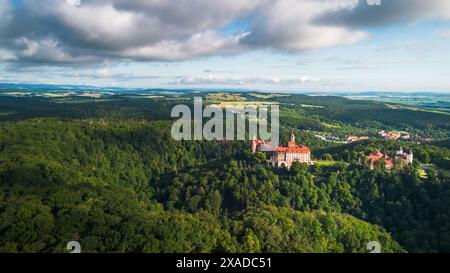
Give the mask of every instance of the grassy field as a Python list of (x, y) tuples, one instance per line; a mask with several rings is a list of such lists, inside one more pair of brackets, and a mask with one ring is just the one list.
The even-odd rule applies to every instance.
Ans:
[(0, 92), (0, 95), (3, 96), (22, 96), (31, 95), (31, 93), (29, 92)]
[(42, 93), (42, 95), (46, 97), (57, 98), (72, 96), (75, 94), (73, 93), (68, 92), (66, 93)]
[(340, 127), (339, 125), (335, 125), (323, 122), (322, 121), (322, 125), (326, 128), (329, 129), (336, 128), (340, 128)]
[(56, 100), (56, 103), (60, 103), (75, 104), (94, 103), (105, 102), (114, 101), (114, 99), (100, 99), (83, 97), (79, 97), (77, 98), (68, 98), (60, 99)]
[(123, 96), (124, 98), (135, 99), (151, 99), (164, 98), (164, 96), (154, 95), (141, 95), (143, 96), (137, 95), (129, 95), (127, 96)]
[(421, 178), (426, 179), (428, 177), (426, 171), (422, 169), (418, 169), (417, 172), (418, 176)]
[(247, 98), (243, 97), (239, 94), (235, 94), (217, 93), (211, 93), (213, 94), (208, 94), (207, 99), (207, 100), (216, 102), (233, 101), (243, 101), (247, 100)]
[(332, 161), (320, 160), (316, 160), (318, 161), (314, 161), (314, 165), (319, 166), (334, 166), (340, 163), (339, 161)]
[(416, 107), (412, 106), (399, 105), (387, 104), (386, 105), (391, 109), (395, 109), (393, 110), (402, 109), (416, 111), (420, 111), (432, 113), (436, 113), (441, 114), (450, 115), (450, 113), (446, 111), (441, 111), (433, 109), (421, 108)]
[(252, 101), (230, 101), (226, 102), (222, 102), (216, 105), (221, 108), (231, 107), (248, 106), (253, 106), (255, 107), (263, 105), (270, 105), (277, 104), (274, 102), (270, 102)]
[(324, 106), (315, 105), (301, 104), (301, 107), (306, 108), (324, 108)]
[(269, 99), (279, 97), (286, 97), (291, 95), (281, 94), (262, 94), (256, 93), (252, 93), (248, 95), (261, 99)]

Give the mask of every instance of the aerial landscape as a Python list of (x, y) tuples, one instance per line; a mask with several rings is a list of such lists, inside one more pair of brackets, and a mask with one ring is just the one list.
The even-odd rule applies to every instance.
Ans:
[[(379, 6), (356, 0), (330, 1), (295, 0), (265, 1), (200, 1), (134, 1), (106, 0), (84, 1), (26, 1), (0, 0), (0, 253), (67, 253), (71, 251), (94, 253), (367, 253), (375, 251), (385, 253), (450, 253), (450, 61), (450, 5), (448, 1), (381, 1)], [(205, 14), (193, 16), (199, 8)]]
[[(450, 120), (445, 109), (438, 112), (431, 108), (367, 100), (351, 100), (343, 97), (249, 92), (230, 93), (169, 90), (112, 90), (104, 92), (86, 87), (24, 87), (7, 85), (0, 94), (1, 120), (0, 150), (2, 197), (1, 229), (2, 235), (1, 251), (64, 251), (66, 242), (77, 239), (86, 251), (161, 252), (365, 252), (368, 240), (379, 240), (385, 252), (445, 252), (450, 250), (450, 186)], [(170, 136), (172, 106), (181, 103), (191, 104), (194, 96), (204, 98), (206, 104), (246, 102), (253, 105), (275, 102), (280, 105), (280, 143), (286, 144), (292, 132), (297, 142), (310, 148), (311, 160), (282, 167), (270, 165), (268, 154), (255, 150), (253, 154), (250, 141), (174, 141)], [(395, 157), (400, 148), (415, 155), (411, 162)], [(374, 160), (374, 153), (381, 151), (382, 156)]]

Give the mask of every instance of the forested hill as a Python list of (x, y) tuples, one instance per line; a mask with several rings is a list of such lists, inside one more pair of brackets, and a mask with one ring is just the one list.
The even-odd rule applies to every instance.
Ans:
[[(80, 241), (84, 252), (367, 252), (366, 246), (371, 241), (381, 242), (383, 252), (450, 252), (450, 150), (448, 144), (450, 122), (447, 115), (432, 112), (393, 108), (386, 104), (331, 97), (312, 97), (297, 95), (178, 93), (174, 95), (104, 95), (97, 99), (80, 95), (56, 97), (24, 97), (0, 96), (0, 252), (65, 252), (68, 241)], [(250, 154), (248, 142), (173, 141), (170, 132), (171, 125), (170, 110), (176, 104), (191, 104), (193, 96), (203, 96), (205, 103), (251, 103), (280, 102), (281, 142), (285, 142), (293, 130), (298, 142), (311, 147), (316, 166), (296, 165), (289, 171), (270, 167), (264, 154)], [(377, 149), (393, 153), (400, 147), (413, 150), (415, 159), (412, 165), (387, 172), (382, 162), (372, 170), (359, 158)], [(406, 130), (434, 141), (418, 144), (412, 141), (389, 141), (377, 137), (378, 130)], [(316, 135), (346, 137), (351, 134), (370, 135), (369, 141), (349, 143), (319, 139)]]
[[(385, 252), (404, 251), (382, 228), (367, 223), (333, 209), (328, 196), (324, 196), (302, 184), (304, 173), (282, 181), (270, 170), (241, 165), (246, 159), (250, 165), (252, 159), (243, 155), (239, 144), (223, 146), (206, 142), (173, 142), (167, 135), (167, 124), (159, 122), (128, 122), (124, 124), (64, 121), (56, 119), (34, 119), (15, 123), (1, 123), (0, 128), (0, 250), (27, 252), (63, 252), (68, 241), (79, 240), (84, 251), (95, 252), (327, 252), (365, 252), (367, 243), (374, 240), (381, 242)], [(213, 173), (200, 176), (192, 173), (192, 169), (212, 160), (216, 160), (207, 167)], [(294, 191), (303, 189), (305, 193), (305, 203), (292, 206)], [(304, 183), (312, 183), (309, 177)], [(229, 160), (230, 156), (239, 160)]]

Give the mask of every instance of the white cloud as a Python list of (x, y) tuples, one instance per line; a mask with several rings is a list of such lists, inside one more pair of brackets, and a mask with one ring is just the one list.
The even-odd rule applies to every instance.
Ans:
[(338, 24), (342, 26), (356, 27), (376, 25), (382, 25), (406, 22), (416, 22), (422, 20), (450, 20), (450, 1), (446, 0), (382, 0), (382, 4), (379, 6), (369, 6), (365, 0), (356, 1), (355, 6), (350, 6), (341, 12), (331, 12), (324, 14), (320, 21), (334, 24)]
[(16, 60), (17, 58), (14, 54), (13, 52), (7, 50), (1, 49), (0, 50), (0, 61), (9, 61)]
[(296, 78), (289, 78), (267, 77), (226, 77), (214, 74), (208, 74), (208, 75), (189, 77), (179, 77), (173, 81), (170, 81), (169, 84), (188, 85), (195, 85), (199, 86), (206, 85), (212, 85), (235, 86), (244, 86), (256, 84), (257, 85), (270, 85), (274, 86), (295, 85), (301, 85), (309, 83), (319, 83), (320, 79), (306, 75), (301, 75)]
[(100, 68), (102, 69), (98, 69), (96, 72), (96, 75), (99, 77), (108, 77), (110, 76), (110, 72), (108, 68)]
[(246, 36), (248, 33), (243, 33), (228, 37), (223, 37), (212, 31), (208, 31), (203, 33), (197, 33), (193, 35), (188, 39), (184, 41), (170, 40), (172, 41), (163, 41), (149, 46), (145, 46), (136, 48), (132, 48), (123, 52), (122, 57), (129, 58), (151, 60), (162, 60), (171, 61), (187, 59), (194, 57), (230, 53), (236, 53), (242, 50), (242, 46), (239, 43), (241, 38)]
[(72, 62), (74, 61), (73, 57), (72, 57), (61, 50), (59, 47), (58, 41), (53, 39), (47, 38), (40, 40), (32, 40), (26, 37), (21, 37), (15, 40), (15, 46), (19, 49), (16, 54), (21, 57), (38, 62), (53, 62), (57, 63)]
[[(259, 1), (223, 0), (208, 1), (198, 0), (180, 0), (175, 4), (170, 1), (154, 0), (146, 1), (96, 0), (83, 2), (75, 0), (62, 1), (58, 0), (29, 0), (23, 2), (21, 7), (16, 10), (14, 18), (0, 32), (0, 46), (9, 47), (21, 57), (21, 61), (29, 62), (38, 59), (37, 53), (46, 53), (40, 58), (49, 57), (48, 62), (58, 63), (61, 58), (86, 59), (86, 56), (102, 59), (127, 58), (147, 60), (181, 60), (217, 54), (227, 54), (239, 52), (239, 40), (245, 34), (222, 35), (219, 30), (250, 9)], [(53, 47), (58, 56), (37, 48)], [(0, 0), (1, 13), (6, 10), (8, 1)], [(22, 42), (20, 49), (16, 49), (16, 40), (27, 39)], [(56, 43), (46, 45), (43, 40), (51, 40)], [(95, 58), (90, 59), (95, 62)]]
[(339, 26), (321, 24), (317, 24), (316, 19), (327, 13), (343, 11), (355, 6), (355, 0), (326, 1), (304, 0), (281, 0), (279, 1), (273, 1), (257, 10), (253, 19), (253, 32), (243, 41), (251, 45), (261, 47), (267, 47), (292, 51), (301, 51), (318, 49), (340, 45), (345, 45), (357, 42), (367, 37), (367, 34), (362, 31), (358, 31)]
[(80, 6), (81, 4), (81, 0), (66, 0), (66, 3), (71, 6)]

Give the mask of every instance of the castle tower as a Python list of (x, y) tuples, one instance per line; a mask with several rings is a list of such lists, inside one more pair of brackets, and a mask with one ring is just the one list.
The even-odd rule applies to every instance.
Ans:
[(407, 162), (410, 164), (413, 164), (413, 154), (412, 150), (410, 150), (406, 157), (407, 158)]
[(252, 152), (254, 155), (257, 151), (258, 145), (258, 140), (256, 136), (257, 135), (255, 135), (252, 140), (251, 149), (252, 147)]
[(292, 130), (292, 132), (288, 143), (288, 147), (296, 147), (297, 145), (296, 146), (295, 136), (293, 132)]

